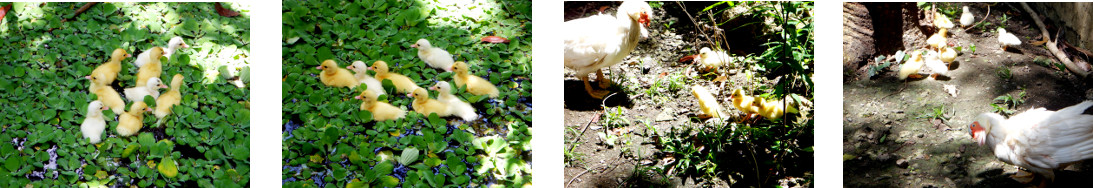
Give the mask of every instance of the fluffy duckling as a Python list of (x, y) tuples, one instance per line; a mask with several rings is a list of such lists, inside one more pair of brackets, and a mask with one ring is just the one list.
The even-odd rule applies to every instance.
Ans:
[(941, 49), (940, 54), (940, 60), (946, 63), (949, 63), (954, 62), (957, 56), (957, 52), (951, 47), (945, 47)]
[[(164, 49), (162, 53), (163, 56), (169, 56), (173, 54), (177, 49), (184, 48), (189, 48), (189, 44), (188, 46), (179, 35), (175, 37), (171, 38), (169, 42), (167, 47), (159, 47)], [(136, 67), (141, 67), (151, 61), (149, 51), (153, 50), (150, 47), (150, 49), (143, 52), (137, 56), (137, 59), (133, 62)]]
[(1002, 51), (998, 53), (1004, 52), (1008, 46), (1014, 46), (1019, 45), (1022, 43), (1020, 39), (1011, 33), (1007, 32), (1004, 28), (999, 28), (997, 29), (998, 33), (998, 40), (1001, 45), (1001, 47)]
[(730, 56), (724, 51), (714, 51), (707, 47), (703, 47), (698, 55), (685, 56), (678, 61), (683, 62), (691, 60), (700, 64), (703, 71), (709, 71), (717, 68), (722, 66), (731, 61)]
[(180, 103), (181, 98), (180, 91), (180, 87), (182, 86), (184, 77), (180, 74), (174, 74), (169, 91), (165, 92), (156, 99), (156, 107), (153, 113), (158, 119), (161, 119), (168, 115), (172, 112), (172, 107)]
[(124, 112), (125, 104), (120, 96), (114, 89), (109, 86), (99, 84), (95, 83), (92, 83), (90, 88), (91, 92), (97, 96), (99, 101), (101, 101), (104, 105), (108, 107), (116, 114), (120, 114)]
[(450, 53), (443, 49), (437, 47), (433, 47), (428, 40), (422, 38), (422, 39), (417, 40), (415, 44), (410, 46), (418, 49), (418, 57), (432, 67), (444, 70), (447, 72), (451, 72), (451, 66), (454, 61)]
[(374, 120), (377, 121), (382, 121), (400, 119), (405, 117), (406, 111), (403, 110), (388, 103), (378, 101), (378, 94), (370, 90), (365, 90), (359, 95), (354, 98), (359, 99), (363, 100), (359, 110), (365, 110), (371, 112)]
[(132, 56), (123, 49), (119, 48), (113, 51), (111, 55), (110, 60), (102, 64), (97, 67), (92, 71), (91, 75), (84, 77), (90, 80), (94, 83), (105, 85), (110, 85), (115, 79), (117, 75), (121, 69), (121, 60)]
[(733, 99), (733, 105), (739, 110), (747, 114), (751, 114), (758, 113), (759, 109), (756, 104), (752, 104), (755, 102), (755, 97), (747, 96), (743, 93), (743, 89), (738, 88), (733, 91), (731, 96)]
[(922, 57), (922, 50), (917, 50), (911, 54), (913, 56), (900, 66), (899, 76), (900, 80), (906, 80), (909, 76), (914, 75), (919, 75), (917, 74), (926, 62)]
[(160, 88), (168, 88), (161, 81), (158, 77), (152, 77), (147, 81), (145, 86), (141, 86), (130, 88), (124, 88), (123, 92), (128, 100), (132, 102), (133, 101), (143, 100), (145, 96), (149, 95), (153, 97), (153, 99), (157, 99), (160, 94), (158, 90)]
[(400, 74), (396, 73), (389, 72), (388, 66), (385, 61), (380, 60), (373, 63), (369, 70), (377, 71), (375, 78), (380, 81), (385, 80), (391, 80), (393, 84), (396, 88), (397, 92), (409, 94), (422, 87), (417, 85), (410, 78)]
[(763, 117), (767, 119), (773, 120), (782, 118), (785, 113), (786, 104), (783, 101), (785, 100), (768, 100), (763, 98), (759, 98), (757, 102), (759, 109), (758, 114)]
[(448, 106), (448, 113), (455, 115), (461, 118), (465, 121), (472, 121), (478, 117), (473, 106), (466, 102), (453, 95), (451, 90), (451, 86), (448, 82), (444, 81), (439, 81), (432, 87), (430, 89), (439, 91), (438, 101), (442, 102)]
[(322, 70), (320, 77), (321, 82), (326, 85), (336, 87), (345, 87), (354, 88), (359, 85), (359, 82), (350, 71), (339, 67), (335, 61), (329, 59), (322, 62), (321, 65), (316, 67), (316, 69)]
[(89, 138), (91, 144), (96, 144), (101, 142), (101, 137), (104, 130), (106, 126), (105, 120), (103, 117), (102, 109), (103, 110), (109, 109), (100, 101), (92, 101), (88, 106), (86, 116), (81, 125), (81, 131), (84, 137), (85, 138)]
[(409, 95), (414, 99), (412, 103), (412, 107), (414, 108), (414, 111), (427, 116), (432, 113), (436, 113), (438, 116), (442, 117), (449, 116), (448, 109), (447, 105), (437, 100), (430, 98), (428, 92), (423, 88), (417, 88)]
[(363, 61), (354, 61), (351, 65), (346, 68), (352, 70), (355, 72), (354, 76), (359, 82), (367, 85), (367, 90), (374, 92), (378, 95), (382, 95), (386, 93), (383, 88), (381, 82), (373, 77), (367, 73), (368, 68)]
[(938, 12), (935, 12), (934, 23), (935, 26), (939, 28), (950, 29), (955, 26), (953, 22), (945, 15)]
[(143, 126), (143, 114), (148, 111), (151, 111), (143, 101), (137, 101), (130, 107), (129, 111), (121, 114), (119, 118), (119, 122), (116, 129), (119, 136), (131, 136), (135, 134), (140, 131)]
[(162, 65), (160, 59), (163, 54), (163, 48), (159, 47), (154, 47), (147, 53), (150, 53), (150, 60), (143, 66), (138, 69), (136, 86), (146, 86), (149, 79), (154, 77), (159, 78), (162, 72)]
[(456, 74), (453, 78), (455, 84), (460, 87), (466, 86), (467, 92), (477, 95), (487, 95), (491, 98), (496, 98), (499, 94), (499, 90), (489, 81), (475, 75), (469, 73), (469, 69), (467, 63), (460, 61), (453, 64), (452, 69)]
[(931, 49), (938, 49), (944, 47), (947, 43), (947, 33), (948, 29), (946, 28), (940, 28), (940, 30), (927, 39), (927, 43)]
[(696, 85), (692, 87), (692, 93), (698, 100), (700, 106), (700, 110), (705, 114), (702, 114), (711, 118), (721, 118), (726, 117), (724, 112), (717, 100), (707, 89), (701, 86)]
[(946, 64), (940, 59), (940, 55), (934, 51), (929, 51), (925, 57), (925, 65), (929, 70), (932, 74), (931, 75), (935, 76), (942, 75), (946, 75), (949, 69), (947, 64)]
[(974, 23), (974, 15), (969, 11), (969, 7), (967, 6), (963, 6), (963, 11), (961, 18), (960, 17), (960, 22), (963, 27), (967, 27)]

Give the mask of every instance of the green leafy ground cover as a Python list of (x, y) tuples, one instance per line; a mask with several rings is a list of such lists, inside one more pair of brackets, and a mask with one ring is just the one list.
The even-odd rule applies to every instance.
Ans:
[[(509, 2), (479, 1), (296, 1), (283, 1), (282, 19), (283, 99), (283, 184), (288, 187), (403, 187), (456, 185), (476, 187), (492, 185), (516, 186), (531, 185), (531, 3), (527, 1)], [(370, 112), (358, 110), (361, 101), (353, 98), (363, 89), (334, 88), (323, 85), (317, 76), (321, 71), (314, 68), (323, 60), (334, 59), (342, 68), (359, 59), (369, 65), (378, 60), (387, 61), (393, 72), (407, 75), (422, 87), (433, 86), (435, 81), (451, 81), (454, 76), (428, 67), (417, 56), (417, 50), (409, 46), (420, 38), (426, 38), (435, 46), (448, 50), (456, 60), (468, 62), (472, 74), (488, 79), (501, 90), (500, 97), (492, 99), (467, 94), (463, 89), (455, 89), (454, 93), (472, 104), (481, 117), (469, 122), (453, 118), (444, 118), (412, 112), (410, 98), (400, 94), (379, 97), (408, 111), (406, 118), (381, 122), (372, 121)], [(506, 44), (479, 43), (482, 37), (494, 35), (512, 40)], [(388, 94), (394, 87), (387, 86)], [(435, 99), (436, 91), (429, 92)]]
[[(237, 187), (249, 184), (249, 87), (237, 87), (221, 76), (219, 68), (223, 66), (225, 75), (236, 75), (248, 65), (250, 28), (247, 7), (229, 3), (225, 7), (241, 12), (240, 17), (226, 18), (216, 14), (211, 3), (100, 3), (78, 16), (72, 16), (83, 3), (0, 3), (0, 7), (11, 4), (12, 8), (0, 23), (0, 58), (6, 62), (0, 66), (0, 161), (0, 187), (110, 186), (167, 187)], [(155, 126), (156, 118), (149, 113), (145, 115), (144, 127), (137, 136), (117, 137), (115, 114), (108, 110), (103, 112), (107, 123), (102, 143), (91, 145), (82, 135), (80, 129), (88, 104), (97, 97), (87, 92), (90, 82), (84, 79), (95, 67), (107, 61), (110, 52), (119, 47), (134, 55), (154, 46), (164, 46), (173, 36), (182, 36), (191, 47), (179, 50), (163, 64), (163, 76), (169, 81), (172, 74), (183, 74), (186, 84), (181, 88), (182, 100), (160, 126)], [(113, 86), (120, 94), (122, 88), (133, 87), (137, 68), (131, 64), (136, 58), (122, 60), (122, 70)], [(228, 80), (247, 80), (244, 70), (242, 78), (233, 77)]]

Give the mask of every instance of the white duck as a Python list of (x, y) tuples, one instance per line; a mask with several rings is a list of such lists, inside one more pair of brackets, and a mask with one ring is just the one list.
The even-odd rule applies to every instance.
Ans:
[(123, 92), (129, 101), (142, 101), (144, 98), (144, 96), (151, 95), (154, 99), (158, 99), (159, 93), (158, 88), (167, 88), (158, 77), (152, 77), (147, 81), (145, 86), (139, 86), (131, 88), (125, 88)]
[(369, 67), (365, 65), (364, 61), (354, 61), (351, 65), (345, 68), (355, 71), (354, 77), (360, 82), (367, 85), (367, 90), (374, 92), (377, 95), (382, 95), (386, 94), (382, 86), (381, 82), (370, 75), (366, 74)]
[[(174, 53), (177, 49), (182, 48), (188, 48), (189, 46), (183, 40), (179, 35), (175, 37), (171, 38), (169, 42), (167, 47), (162, 47), (164, 48), (163, 57), (170, 57), (170, 55)], [(150, 62), (149, 53), (150, 49), (144, 51), (140, 54), (138, 56), (134, 62), (133, 62), (136, 67), (141, 67), (149, 62)]]
[(466, 102), (453, 95), (451, 90), (451, 86), (448, 82), (444, 81), (438, 81), (434, 86), (429, 88), (431, 89), (439, 91), (438, 101), (447, 104), (448, 108), (448, 114), (452, 114), (457, 116), (461, 118), (465, 121), (472, 121), (478, 117), (473, 106)]
[[(1046, 178), (1043, 184), (1054, 180), (1053, 169), (1061, 169), (1073, 163), (1088, 159), (1093, 158), (1093, 115), (1082, 114), (1085, 110), (1093, 105), (1093, 101), (1085, 101), (1079, 104), (1056, 111), (1050, 111), (1043, 108), (1034, 108), (1006, 119), (1000, 115), (992, 113), (982, 113), (970, 125), (969, 131), (976, 143), (980, 145), (986, 144), (993, 151), (995, 156), (1005, 162), (1022, 167)], [(1027, 174), (1017, 178), (1027, 178)]]
[(89, 138), (91, 144), (96, 144), (101, 142), (101, 138), (102, 134), (105, 129), (106, 125), (103, 115), (102, 111), (108, 109), (102, 102), (97, 100), (91, 102), (88, 106), (86, 116), (81, 125), (81, 131), (84, 137), (85, 138)]
[(1001, 45), (1001, 49), (1003, 50), (998, 53), (1004, 52), (1008, 46), (1014, 46), (1019, 45), (1022, 43), (1020, 39), (1011, 33), (1007, 32), (1004, 28), (999, 28), (997, 29), (998, 33), (998, 40)]
[(587, 92), (595, 98), (602, 98), (609, 92), (605, 90), (594, 89), (589, 82), (588, 74), (596, 71), (599, 81), (599, 87), (604, 88), (611, 85), (603, 74), (601, 68), (608, 67), (622, 62), (636, 46), (639, 40), (647, 36), (649, 31), (645, 30), (649, 23), (649, 18), (653, 16), (652, 9), (645, 1), (626, 1), (619, 7), (615, 16), (601, 14), (564, 22), (562, 27), (565, 44), (564, 62), (565, 66), (576, 71), (576, 76), (583, 81)]
[(451, 72), (451, 67), (454, 61), (450, 53), (443, 49), (437, 47), (433, 47), (429, 41), (424, 38), (417, 40), (415, 44), (410, 46), (418, 49), (418, 57), (424, 61), (428, 65), (434, 68), (445, 70), (447, 72)]
[(974, 23), (974, 15), (969, 11), (969, 7), (967, 6), (963, 6), (963, 12), (961, 18), (960, 17), (960, 22), (962, 26), (967, 27)]

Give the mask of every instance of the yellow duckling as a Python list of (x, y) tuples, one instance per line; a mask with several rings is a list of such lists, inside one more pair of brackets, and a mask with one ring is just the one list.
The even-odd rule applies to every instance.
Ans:
[(450, 83), (443, 81), (439, 81), (432, 87), (430, 89), (439, 91), (438, 101), (440, 101), (448, 106), (448, 113), (455, 115), (461, 118), (465, 121), (472, 121), (478, 117), (473, 106), (452, 94), (451, 87)]
[(180, 88), (184, 82), (184, 77), (180, 74), (175, 74), (172, 79), (171, 85), (169, 90), (161, 95), (156, 100), (156, 107), (153, 113), (159, 120), (166, 116), (172, 113), (172, 107), (175, 105), (180, 104), (181, 97), (180, 92)]
[(453, 79), (455, 84), (460, 87), (466, 86), (467, 92), (477, 95), (487, 95), (491, 98), (496, 98), (499, 94), (499, 90), (489, 81), (477, 76), (473, 75), (469, 73), (468, 65), (464, 62), (460, 61), (456, 61), (452, 66), (452, 71), (456, 73)]
[(115, 79), (117, 75), (121, 69), (121, 60), (132, 56), (124, 50), (119, 48), (115, 49), (111, 55), (110, 60), (100, 65), (93, 70), (89, 76), (85, 76), (85, 78), (90, 80), (94, 83), (102, 85), (110, 85)]
[(955, 26), (953, 22), (945, 15), (935, 11), (934, 24), (937, 28), (946, 29), (950, 29)]
[(415, 99), (412, 103), (412, 107), (414, 108), (414, 111), (427, 116), (432, 113), (436, 113), (438, 116), (443, 117), (450, 115), (447, 110), (448, 106), (439, 101), (430, 98), (428, 93), (425, 89), (421, 88), (416, 88), (410, 95)]
[(92, 101), (89, 105), (86, 113), (86, 117), (81, 125), (81, 131), (84, 138), (89, 138), (91, 144), (96, 144), (101, 142), (101, 137), (104, 130), (106, 126), (102, 111), (107, 109), (101, 101)]
[(763, 98), (759, 98), (757, 103), (759, 107), (759, 115), (771, 120), (778, 119), (784, 116), (786, 104), (783, 101), (785, 100), (773, 100), (769, 101)]
[(151, 111), (143, 101), (137, 101), (131, 106), (129, 111), (121, 114), (119, 118), (119, 122), (116, 129), (119, 136), (131, 136), (135, 134), (140, 131), (143, 126), (143, 114), (146, 112)]
[(953, 48), (949, 47), (945, 47), (940, 50), (940, 57), (939, 55), (940, 60), (946, 63), (949, 63), (954, 62), (957, 56), (957, 53)]
[(692, 87), (692, 93), (698, 100), (700, 106), (700, 110), (705, 114), (702, 115), (712, 118), (719, 118), (726, 117), (721, 106), (710, 92), (705, 88), (701, 86), (696, 85)]
[(916, 75), (916, 79), (917, 77), (918, 73), (925, 63), (925, 61), (922, 57), (922, 50), (917, 50), (911, 54), (913, 56), (900, 66), (899, 77), (902, 81), (906, 79), (912, 75)]
[(754, 104), (755, 98), (750, 96), (746, 96), (743, 92), (743, 89), (738, 88), (733, 91), (732, 97), (733, 99), (733, 105), (739, 110), (747, 114), (753, 114), (758, 112), (759, 108)]
[(146, 86), (149, 79), (153, 78), (160, 77), (162, 70), (162, 65), (160, 59), (163, 54), (163, 47), (154, 47), (149, 50), (150, 55), (150, 59), (147, 63), (140, 67), (137, 74), (137, 79), (136, 86)]
[(322, 62), (321, 65), (316, 67), (316, 69), (322, 70), (320, 77), (321, 82), (326, 85), (336, 87), (345, 87), (354, 88), (359, 85), (359, 83), (352, 73), (348, 70), (339, 67), (335, 61), (329, 59)]
[(936, 33), (927, 39), (927, 43), (931, 49), (938, 49), (944, 47), (947, 43), (947, 28), (940, 28), (939, 32)]
[(405, 117), (406, 111), (403, 110), (388, 103), (378, 101), (378, 95), (374, 92), (370, 90), (365, 90), (359, 95), (354, 98), (359, 99), (363, 100), (359, 110), (365, 110), (371, 112), (374, 120), (377, 121), (382, 121), (400, 119)]
[(396, 73), (389, 72), (389, 68), (385, 61), (380, 60), (373, 63), (369, 70), (373, 70), (377, 72), (375, 78), (380, 81), (385, 80), (391, 80), (392, 84), (396, 87), (397, 92), (409, 94), (420, 88), (416, 83), (412, 81), (409, 77)]
[(95, 94), (98, 98), (103, 104), (111, 109), (115, 114), (119, 114), (124, 113), (125, 104), (120, 96), (114, 89), (109, 86), (103, 85), (96, 83), (92, 83), (90, 87), (91, 93)]

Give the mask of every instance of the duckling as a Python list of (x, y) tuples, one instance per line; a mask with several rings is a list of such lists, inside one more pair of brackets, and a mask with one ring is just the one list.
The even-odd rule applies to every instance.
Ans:
[(373, 70), (377, 72), (375, 78), (380, 81), (385, 80), (391, 80), (393, 84), (396, 88), (397, 92), (404, 93), (408, 94), (414, 92), (416, 89), (421, 88), (408, 77), (397, 73), (389, 72), (388, 66), (385, 61), (380, 60), (373, 63), (369, 70)]
[(709, 71), (717, 68), (722, 66), (731, 61), (730, 56), (724, 51), (714, 51), (707, 47), (703, 47), (698, 55), (685, 56), (678, 61), (683, 62), (691, 60), (701, 64), (701, 71)]
[(917, 78), (918, 73), (923, 66), (925, 62), (922, 56), (922, 50), (917, 50), (911, 54), (913, 56), (900, 66), (899, 76), (900, 80), (905, 80), (910, 76), (915, 74)]
[(326, 85), (336, 87), (345, 87), (354, 88), (359, 85), (360, 82), (354, 77), (354, 75), (347, 70), (339, 67), (334, 60), (329, 59), (322, 62), (321, 65), (316, 67), (316, 69), (322, 70), (320, 77), (321, 82)]
[(998, 52), (999, 53), (1004, 52), (1008, 46), (1014, 46), (1022, 44), (1021, 40), (1011, 33), (1009, 33), (1003, 28), (999, 28), (997, 29), (998, 33), (998, 40), (1001, 45), (1001, 47), (1002, 51)]
[(171, 85), (169, 90), (161, 95), (156, 99), (156, 107), (153, 113), (158, 119), (161, 119), (168, 115), (172, 112), (172, 107), (180, 103), (181, 97), (180, 92), (180, 88), (184, 82), (184, 77), (180, 74), (175, 74), (172, 79)]
[(746, 96), (743, 92), (743, 89), (738, 88), (733, 91), (731, 96), (733, 99), (733, 105), (739, 110), (747, 114), (753, 114), (758, 112), (759, 108), (754, 104), (755, 98), (750, 96)]
[(430, 89), (439, 91), (438, 101), (445, 103), (448, 107), (448, 113), (455, 115), (461, 118), (465, 121), (471, 121), (478, 118), (478, 116), (475, 112), (475, 108), (468, 103), (460, 99), (452, 94), (451, 87), (450, 83), (443, 81), (439, 81), (432, 87)]
[(130, 88), (124, 88), (123, 92), (128, 100), (132, 102), (133, 101), (143, 100), (145, 96), (149, 95), (153, 97), (153, 99), (157, 99), (160, 94), (158, 90), (160, 88), (168, 88), (161, 81), (158, 77), (152, 77), (147, 81), (145, 86), (141, 86)]
[[(189, 46), (183, 40), (179, 35), (170, 39), (167, 47), (163, 50), (162, 55), (168, 57), (174, 53), (177, 49), (182, 48), (188, 48)], [(145, 51), (138, 55), (135, 61), (133, 62), (136, 67), (141, 67), (151, 61), (149, 52), (153, 49), (149, 48), (151, 49)]]
[(138, 101), (133, 103), (128, 112), (122, 113), (119, 118), (119, 122), (116, 129), (119, 136), (131, 136), (135, 134), (140, 131), (143, 126), (143, 114), (146, 112), (151, 111), (144, 102)]
[(946, 75), (949, 69), (947, 64), (946, 64), (940, 59), (940, 55), (934, 51), (929, 51), (925, 57), (925, 65), (930, 71), (932, 76), (935, 77), (941, 75)]
[(940, 54), (940, 60), (946, 63), (949, 63), (954, 62), (957, 56), (957, 52), (951, 47), (945, 47), (941, 49)]
[(355, 71), (354, 77), (359, 81), (367, 85), (367, 89), (377, 94), (377, 95), (381, 95), (386, 94), (382, 86), (381, 82), (373, 77), (367, 73), (368, 68), (363, 61), (354, 61), (351, 65), (346, 68)]
[(945, 15), (938, 12), (935, 12), (934, 23), (935, 26), (939, 28), (950, 29), (955, 26), (953, 22)]
[(86, 116), (81, 125), (81, 131), (84, 137), (85, 138), (89, 138), (91, 144), (96, 144), (101, 142), (101, 137), (104, 130), (106, 126), (105, 120), (103, 117), (102, 109), (103, 110), (109, 109), (100, 101), (92, 101), (88, 106)]
[(938, 49), (946, 45), (947, 43), (947, 33), (948, 29), (946, 28), (940, 28), (940, 30), (927, 39), (927, 44), (929, 45), (930, 49)]
[(98, 98), (104, 105), (108, 107), (116, 114), (120, 114), (124, 112), (125, 104), (120, 96), (114, 89), (109, 86), (96, 83), (92, 83), (90, 87), (91, 93), (95, 94)]
[(100, 65), (93, 70), (89, 76), (85, 76), (85, 78), (90, 80), (94, 83), (97, 83), (103, 85), (110, 85), (115, 79), (117, 75), (121, 69), (121, 60), (132, 56), (123, 49), (119, 48), (113, 51), (111, 55), (110, 60)]
[(374, 120), (377, 121), (382, 121), (400, 119), (406, 116), (406, 111), (403, 110), (388, 103), (378, 101), (378, 94), (370, 90), (365, 90), (359, 95), (354, 98), (359, 99), (363, 100), (359, 110), (365, 110), (371, 112)]
[(972, 25), (974, 20), (974, 15), (969, 11), (969, 7), (967, 6), (963, 6), (963, 11), (962, 15), (960, 19), (960, 22), (964, 28)]
[(447, 105), (439, 101), (430, 98), (428, 93), (425, 89), (421, 88), (417, 88), (409, 95), (414, 99), (412, 103), (412, 107), (414, 108), (414, 111), (427, 116), (432, 113), (436, 113), (438, 116), (442, 117), (449, 116), (448, 109)]
[(163, 54), (163, 48), (159, 47), (154, 47), (147, 53), (150, 53), (149, 57), (150, 59), (147, 63), (138, 70), (136, 86), (146, 86), (149, 79), (156, 77), (160, 77), (162, 70), (162, 65), (160, 59)]
[(721, 106), (710, 92), (705, 88), (701, 86), (696, 85), (692, 87), (692, 93), (698, 100), (700, 106), (700, 110), (705, 114), (702, 114), (711, 118), (720, 118), (727, 117), (723, 111)]
[(447, 72), (451, 72), (451, 66), (454, 61), (450, 53), (443, 49), (437, 47), (433, 47), (428, 40), (422, 38), (422, 39), (417, 40), (415, 44), (410, 46), (418, 49), (418, 57), (424, 61), (428, 65), (434, 68), (445, 70)]
[(785, 113), (786, 104), (783, 101), (785, 100), (768, 100), (764, 98), (760, 98), (757, 102), (759, 109), (758, 114), (763, 117), (767, 119), (772, 120), (779, 119), (783, 117)]
[(465, 62), (459, 61), (454, 63), (451, 69), (456, 73), (453, 79), (455, 84), (460, 87), (466, 86), (467, 92), (477, 95), (487, 95), (491, 98), (496, 98), (499, 94), (499, 90), (489, 81), (475, 75), (469, 73), (468, 65)]

